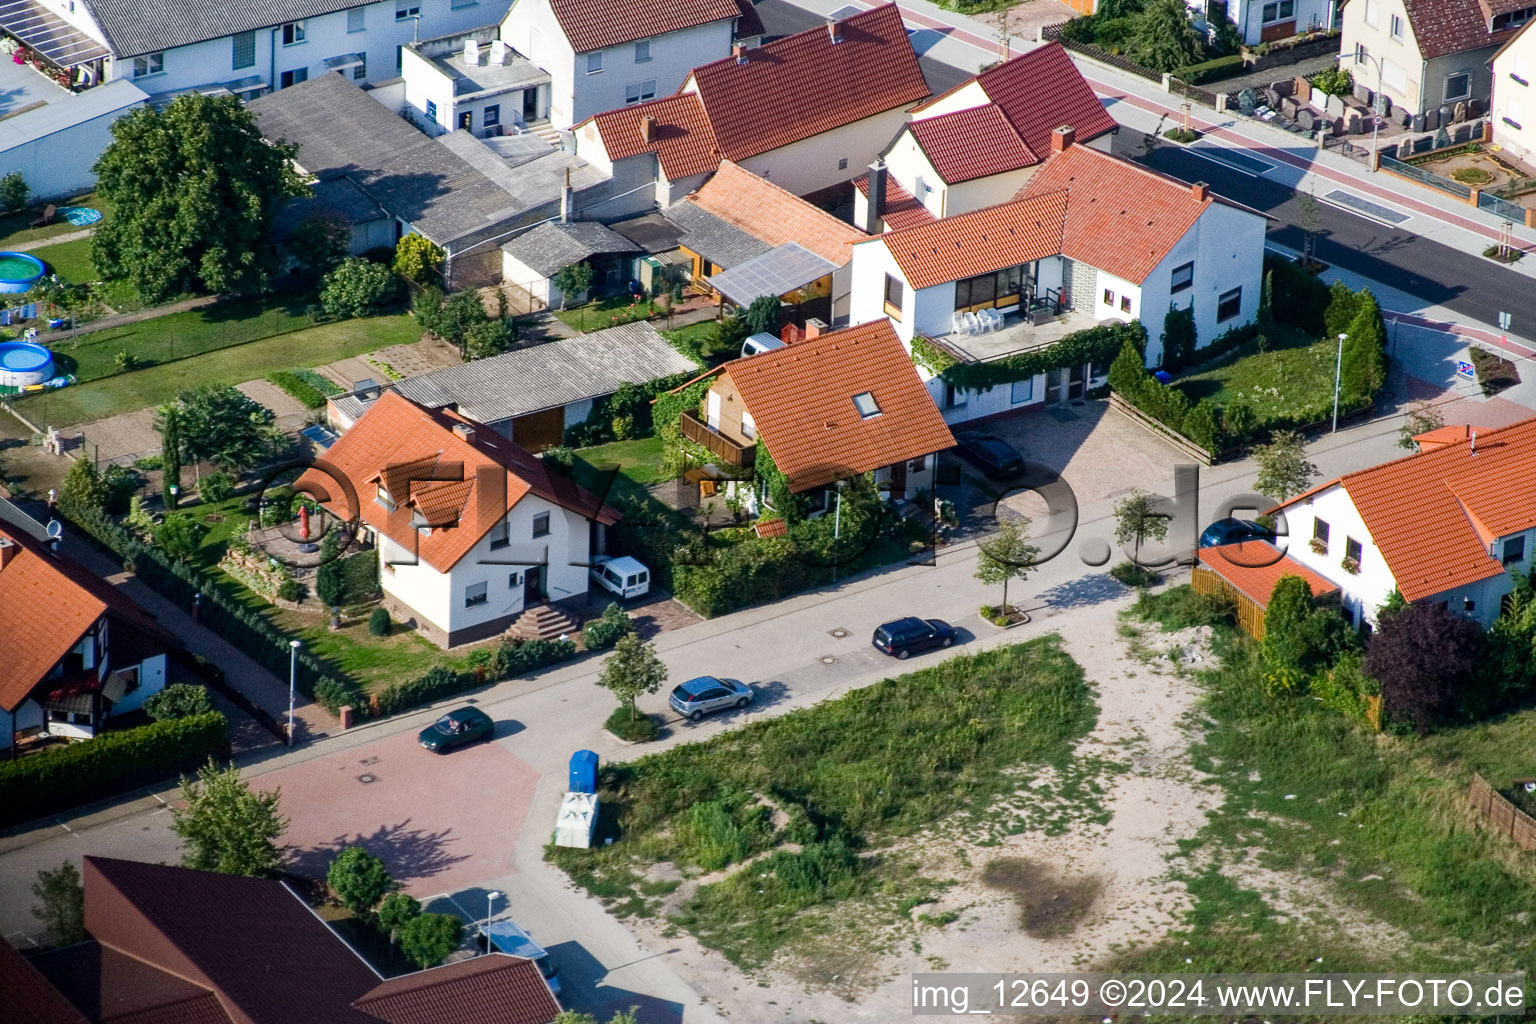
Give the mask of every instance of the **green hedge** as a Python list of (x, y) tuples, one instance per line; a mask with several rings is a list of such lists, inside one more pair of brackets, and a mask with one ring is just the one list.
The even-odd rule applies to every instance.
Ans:
[(196, 768), (210, 757), (223, 756), (227, 746), (227, 724), (223, 715), (216, 711), (120, 731), (106, 732), (93, 739), (0, 763), (0, 823), (11, 824), (91, 800), (110, 796)]
[(1072, 333), (1048, 347), (983, 363), (959, 363), (925, 342), (919, 347), (919, 339), (914, 339), (914, 355), (934, 373), (934, 365), (942, 366), (937, 375), (957, 389), (983, 391), (1063, 367), (1090, 363), (1101, 364), (1111, 361), (1128, 341), (1144, 352), (1147, 338), (1145, 330), (1139, 321), (1112, 321)]
[(1264, 269), (1273, 282), (1272, 313), (1276, 320), (1299, 328), (1312, 336), (1321, 336), (1325, 329), (1324, 314), (1331, 300), (1329, 286), (1295, 262), (1267, 251), (1264, 256)]
[(1233, 77), (1241, 74), (1245, 66), (1242, 54), (1234, 54), (1187, 66), (1172, 72), (1171, 76), (1188, 84), (1197, 85), (1207, 82)]
[(437, 666), (418, 678), (390, 684), (376, 693), (379, 714), (392, 715), (413, 707), (434, 702), (490, 681), (515, 677), (574, 657), (578, 650), (572, 641), (548, 640), (519, 641), (508, 639), (499, 645), (484, 676), (472, 671), (456, 671), (445, 666)]
[(328, 397), (342, 393), (342, 389), (313, 370), (305, 369), (290, 369), (277, 371), (268, 375), (266, 379), (308, 408), (317, 408), (325, 405)]

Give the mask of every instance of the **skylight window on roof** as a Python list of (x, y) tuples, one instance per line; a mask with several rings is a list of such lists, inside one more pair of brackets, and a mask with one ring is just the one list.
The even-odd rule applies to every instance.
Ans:
[(853, 401), (862, 418), (870, 418), (881, 413), (880, 407), (870, 392), (864, 392), (854, 396)]

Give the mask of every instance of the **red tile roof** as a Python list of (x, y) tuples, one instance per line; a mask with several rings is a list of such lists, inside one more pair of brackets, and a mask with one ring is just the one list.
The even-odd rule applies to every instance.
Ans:
[(1198, 549), (1197, 559), (1261, 607), (1266, 608), (1276, 585), (1283, 576), (1299, 576), (1308, 583), (1314, 597), (1339, 590), (1338, 586), (1287, 555), (1283, 555), (1267, 541), (1246, 541)]
[(1496, 33), (1489, 31), (1492, 14), (1525, 6), (1521, 4), (1511, 7), (1501, 4), (1487, 7), (1478, 0), (1405, 0), (1404, 4), (1421, 57), (1427, 60), (1463, 51), (1501, 44), (1518, 32), (1518, 27), (1505, 28)]
[(4, 939), (0, 937), (0, 992), (4, 993), (6, 1019), (31, 1024), (88, 1024), (87, 1019), (24, 957)]
[(951, 185), (1040, 163), (1040, 159), (1023, 141), (995, 104), (981, 106), (913, 122), (909, 126), (912, 135), (944, 182)]
[[(798, 492), (952, 447), (955, 441), (889, 321), (884, 319), (795, 342), (784, 348), (725, 363), (720, 369), (740, 396), (778, 468), (788, 477), (791, 490)], [(864, 418), (853, 402), (855, 395), (870, 392), (880, 412)]]
[(828, 27), (817, 27), (744, 52), (744, 61), (731, 57), (695, 68), (691, 77), (704, 104), (723, 156), (738, 161), (919, 100), (929, 93), (895, 4), (885, 4), (838, 21), (839, 42), (833, 43)]
[[(366, 524), (405, 547), (416, 549), (419, 559), (441, 572), (448, 572), (519, 501), (530, 493), (608, 524), (617, 521), (618, 514), (564, 476), (550, 473), (542, 461), (490, 428), (444, 409), (428, 410), (393, 392), (385, 392), (328, 451), (326, 460), (350, 481), (361, 509), (353, 509), (330, 476), (313, 469), (303, 475), (298, 483), (324, 489), (331, 497), (322, 504), (344, 520), (358, 513)], [(375, 499), (381, 482), (398, 506), (391, 512)], [(429, 534), (417, 531), (411, 522), (417, 509), (433, 528)], [(472, 441), (455, 432), (454, 426), (467, 426), (475, 433)]]
[[(937, 218), (910, 193), (891, 175), (887, 173), (885, 191), (886, 200), (883, 217), (884, 224), (892, 231), (934, 222)], [(853, 180), (854, 187), (863, 195), (868, 196), (868, 173)]]
[(1413, 455), (1337, 478), (1292, 499), (1280, 508), (1291, 508), (1334, 486), (1342, 487), (1358, 512), (1406, 600), (1414, 601), (1504, 573), (1500, 560), (1489, 553), (1489, 541), (1536, 527), (1536, 421), (1535, 417), (1498, 430), (1478, 432), (1475, 455), (1470, 441)]
[(1028, 262), (1059, 253), (1068, 205), (1067, 192), (1057, 191), (933, 221), (925, 225), (889, 232), (879, 238), (889, 249), (911, 288), (919, 289)]
[(852, 255), (852, 245), (868, 237), (861, 230), (726, 159), (714, 175), (688, 200), (772, 247), (792, 242), (840, 266), (847, 264)]
[(0, 708), (10, 712), (21, 704), (59, 660), (64, 657), (103, 614), (115, 614), (169, 646), (176, 641), (149, 613), (77, 562), (54, 553), (22, 529), (0, 521), (0, 534), (19, 548), (0, 572), (0, 636), (18, 638), (0, 661)]
[[(624, 107), (596, 115), (575, 130), (579, 134), (587, 124), (595, 124), (600, 133), (604, 150), (611, 160), (619, 160), (649, 152), (655, 153), (666, 178), (673, 181), (712, 170), (720, 162), (720, 153), (702, 102), (697, 94), (687, 93)], [(654, 140), (646, 141), (643, 125), (644, 117), (655, 118)]]
[(980, 74), (977, 78), (987, 95), (1009, 120), (1028, 148), (1044, 160), (1050, 153), (1051, 133), (1059, 126), (1072, 126), (1077, 142), (1085, 142), (1114, 129), (1116, 123), (1073, 63), (1061, 43), (1052, 43), (1033, 50)]
[(1465, 443), (1469, 438), (1471, 427), (1464, 425), (1447, 425), (1413, 436), (1412, 440), (1417, 443), (1419, 452), (1433, 451), (1449, 445)]
[(1207, 188), (1205, 199), (1197, 198), (1190, 185), (1152, 171), (1133, 162), (1075, 144), (1062, 153), (1053, 155), (1018, 194), (1021, 199), (1066, 191), (1068, 199), (1060, 253), (1139, 285), (1215, 199)]
[(388, 1024), (456, 1024), (472, 1020), (493, 1024), (548, 1024), (562, 1011), (536, 964), (525, 958), (493, 953), (384, 981), (352, 1004)]
[(575, 53), (584, 53), (666, 33), (739, 17), (743, 14), (736, 0), (550, 0), (551, 8)]

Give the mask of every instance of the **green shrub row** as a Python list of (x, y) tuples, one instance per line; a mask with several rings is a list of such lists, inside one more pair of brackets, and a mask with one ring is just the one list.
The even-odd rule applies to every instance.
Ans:
[(983, 391), (1063, 367), (1090, 363), (1100, 365), (1111, 361), (1127, 342), (1145, 350), (1146, 331), (1139, 321), (1111, 321), (1070, 334), (1048, 347), (983, 363), (961, 363), (920, 337), (913, 339), (913, 354), (917, 362), (957, 389)]
[(212, 756), (222, 756), (227, 744), (227, 723), (222, 713), (214, 712), (157, 722), (137, 728), (103, 733), (96, 738), (0, 763), (0, 824), (10, 824), (92, 799), (106, 797), (195, 768)]
[(670, 376), (640, 384), (624, 383), (611, 395), (597, 398), (584, 421), (566, 429), (563, 440), (565, 446), (572, 448), (590, 447), (611, 442), (651, 436), (654, 432), (652, 402), (671, 390), (687, 383), (696, 373), (690, 372)]
[(276, 371), (268, 375), (266, 379), (308, 408), (317, 408), (325, 405), (327, 398), (341, 393), (341, 389), (328, 379), (310, 369), (289, 369)]
[(1316, 276), (1296, 263), (1277, 254), (1266, 252), (1264, 256), (1264, 268), (1267, 279), (1272, 282), (1272, 313), (1275, 320), (1297, 327), (1312, 336), (1321, 336), (1325, 329), (1324, 313), (1331, 299), (1329, 287)]
[(1172, 77), (1192, 85), (1233, 77), (1242, 73), (1245, 66), (1244, 57), (1240, 54), (1233, 54), (1198, 63), (1189, 65), (1172, 72)]
[(376, 692), (379, 714), (392, 715), (416, 706), (436, 701), (490, 681), (516, 677), (574, 657), (577, 652), (575, 643), (567, 640), (540, 640), (522, 641), (508, 639), (500, 643), (481, 670), (457, 671), (445, 666), (439, 666), (416, 678), (391, 684)]

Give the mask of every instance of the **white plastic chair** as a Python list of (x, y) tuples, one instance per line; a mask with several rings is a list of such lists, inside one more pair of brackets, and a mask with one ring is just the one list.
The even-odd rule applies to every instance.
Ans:
[(965, 322), (963, 313), (956, 311), (953, 315), (953, 333), (969, 333), (968, 328)]
[(976, 313), (968, 311), (963, 315), (967, 333), (973, 335), (979, 333), (982, 329), (980, 320)]
[(984, 331), (991, 331), (995, 330), (1000, 326), (1001, 320), (1000, 316), (992, 309), (984, 309), (978, 312), (978, 316), (982, 323)]

